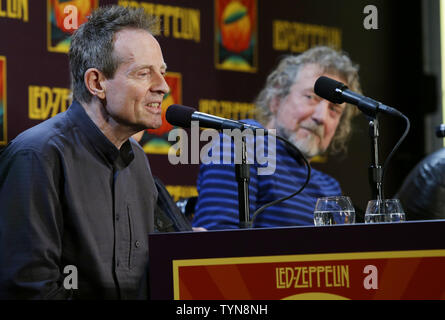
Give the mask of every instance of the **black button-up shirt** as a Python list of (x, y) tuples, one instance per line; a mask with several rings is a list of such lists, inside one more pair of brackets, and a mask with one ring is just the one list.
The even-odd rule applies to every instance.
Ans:
[[(0, 153), (0, 299), (17, 298), (74, 298), (129, 299), (146, 298), (148, 294), (148, 234), (153, 231), (153, 215), (157, 192), (145, 153), (133, 139), (126, 141), (119, 150), (108, 140), (93, 122), (79, 103), (74, 102), (68, 110), (20, 134)], [(74, 268), (77, 272), (63, 272)]]

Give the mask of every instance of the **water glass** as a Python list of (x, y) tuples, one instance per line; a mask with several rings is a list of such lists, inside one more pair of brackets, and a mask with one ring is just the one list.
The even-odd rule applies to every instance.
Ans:
[(324, 197), (318, 198), (316, 204), (314, 212), (314, 224), (317, 226), (329, 225), (344, 224), (351, 224), (355, 223), (355, 210), (353, 206), (350, 198), (346, 196), (332, 196), (330, 197)]
[(365, 214), (365, 223), (395, 222), (400, 222), (405, 221), (405, 213), (398, 199), (385, 199), (381, 200), (370, 200), (368, 203)]

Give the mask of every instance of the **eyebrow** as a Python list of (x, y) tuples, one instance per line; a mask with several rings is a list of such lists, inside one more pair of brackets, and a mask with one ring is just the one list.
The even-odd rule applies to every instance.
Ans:
[[(128, 73), (136, 72), (143, 69), (147, 68), (149, 69), (153, 68), (153, 65), (148, 65), (144, 64), (131, 69)], [(163, 63), (160, 68), (161, 70), (165, 72), (167, 69), (167, 64), (165, 63)]]

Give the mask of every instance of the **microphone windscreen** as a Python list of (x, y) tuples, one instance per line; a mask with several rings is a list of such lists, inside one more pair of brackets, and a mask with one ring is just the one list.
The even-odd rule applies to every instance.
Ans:
[(339, 89), (343, 90), (348, 88), (342, 83), (327, 77), (321, 76), (316, 80), (314, 87), (314, 92), (319, 96), (325, 99), (334, 103), (343, 103), (344, 101), (341, 96), (335, 89)]
[(172, 125), (182, 127), (190, 127), (192, 118), (192, 114), (196, 111), (195, 109), (190, 107), (174, 104), (170, 106), (169, 106), (166, 111), (166, 120)]

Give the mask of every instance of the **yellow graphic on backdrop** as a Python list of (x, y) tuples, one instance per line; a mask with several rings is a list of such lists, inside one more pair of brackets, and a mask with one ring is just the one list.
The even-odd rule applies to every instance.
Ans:
[(23, 20), (24, 22), (28, 22), (29, 18), (28, 9), (29, 8), (28, 4), (28, 0), (0, 0), (0, 18), (4, 18), (19, 19)]
[(173, 198), (175, 202), (179, 200), (191, 197), (195, 197), (199, 195), (198, 194), (196, 186), (178, 185), (167, 185), (166, 188)]
[(199, 102), (199, 111), (202, 112), (225, 118), (237, 120), (244, 119), (251, 119), (255, 118), (255, 105), (251, 103), (241, 102), (227, 101), (223, 101), (211, 99), (200, 99)]
[(338, 50), (341, 49), (342, 36), (340, 28), (328, 27), (319, 25), (315, 25), (279, 20), (273, 20), (273, 49), (280, 51), (290, 51), (296, 53), (300, 53), (307, 50), (316, 45), (326, 45)]
[(35, 86), (33, 85), (28, 87), (29, 99), (29, 112), (28, 114), (30, 119), (39, 120), (44, 120), (66, 110), (71, 103), (72, 99), (70, 90), (66, 88), (51, 87), (43, 86)]
[(122, 6), (135, 7), (140, 7), (144, 9), (147, 14), (159, 17), (156, 35), (161, 35), (167, 37), (171, 37), (178, 39), (192, 40), (196, 42), (200, 42), (200, 10), (191, 8), (187, 8), (176, 6), (148, 3), (144, 2), (119, 0), (118, 4)]
[[(47, 41), (48, 51), (55, 52), (68, 53), (71, 41), (71, 36), (76, 29), (82, 24), (87, 21), (87, 18), (94, 9), (98, 7), (98, 0), (47, 0)], [(75, 20), (75, 24), (73, 24), (73, 19)]]
[(215, 0), (215, 62), (216, 68), (220, 69), (247, 72), (256, 72), (257, 68), (257, 47), (258, 43), (257, 26), (257, 0)]

